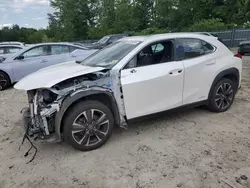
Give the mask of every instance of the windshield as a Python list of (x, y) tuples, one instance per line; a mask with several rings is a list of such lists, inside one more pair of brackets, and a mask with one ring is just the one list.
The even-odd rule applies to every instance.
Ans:
[(107, 36), (106, 36), (102, 38), (96, 43), (102, 44), (104, 44), (111, 38)]
[(102, 67), (110, 69), (114, 66), (130, 52), (137, 46), (141, 43), (138, 41), (118, 41), (107, 47), (102, 50), (98, 51), (97, 53), (81, 62), (82, 65), (90, 66), (95, 67)]

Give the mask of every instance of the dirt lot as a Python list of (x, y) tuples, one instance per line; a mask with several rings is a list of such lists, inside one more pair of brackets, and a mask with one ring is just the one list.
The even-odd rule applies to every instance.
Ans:
[(29, 147), (27, 141), (19, 152), (18, 148), (22, 139), (22, 130), (20, 126), (21, 117), (20, 110), (28, 104), (25, 94), (12, 88), (0, 93), (0, 186), (9, 188), (16, 187), (58, 187), (123, 188), (141, 188), (156, 187), (169, 188), (174, 187), (197, 188), (203, 187), (208, 188), (239, 188), (250, 187), (250, 88), (250, 57), (244, 57), (244, 63), (242, 87), (237, 96), (234, 105), (227, 113), (215, 114), (200, 108), (185, 110), (175, 113), (166, 113), (161, 116), (130, 125), (128, 130), (115, 130), (114, 134), (104, 147), (90, 152), (79, 152), (64, 143), (56, 144), (36, 144), (38, 151), (37, 156), (31, 164), (25, 164), (33, 156), (29, 155), (27, 159), (23, 156)]

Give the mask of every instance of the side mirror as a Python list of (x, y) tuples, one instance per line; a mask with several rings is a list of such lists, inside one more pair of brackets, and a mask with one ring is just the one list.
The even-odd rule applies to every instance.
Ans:
[(23, 60), (25, 58), (23, 57), (25, 56), (21, 55), (15, 58), (18, 60)]

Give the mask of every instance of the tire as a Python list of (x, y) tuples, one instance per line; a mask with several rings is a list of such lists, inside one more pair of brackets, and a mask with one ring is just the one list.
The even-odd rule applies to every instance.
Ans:
[(9, 77), (5, 72), (1, 71), (0, 72), (0, 91), (4, 90), (10, 85), (10, 81)]
[(239, 50), (238, 51), (240, 54), (244, 56), (245, 54), (244, 46), (240, 46)]
[(64, 127), (63, 132), (65, 140), (76, 149), (82, 151), (88, 151), (96, 149), (102, 146), (108, 139), (111, 135), (114, 127), (114, 118), (112, 113), (110, 109), (102, 103), (95, 101), (84, 101), (77, 104), (70, 109), (69, 113), (67, 113), (63, 123)]
[(232, 80), (225, 78), (223, 78), (215, 85), (211, 92), (208, 103), (208, 107), (211, 111), (221, 113), (219, 112), (224, 112), (226, 111), (232, 106), (236, 92), (236, 85)]

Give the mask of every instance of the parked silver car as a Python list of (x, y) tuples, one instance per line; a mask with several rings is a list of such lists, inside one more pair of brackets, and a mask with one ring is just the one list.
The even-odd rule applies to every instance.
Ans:
[(68, 61), (75, 60), (79, 61), (83, 60), (87, 57), (96, 52), (98, 50), (88, 50), (87, 48), (72, 44), (68, 43), (42, 43), (44, 44), (39, 44), (26, 48), (15, 54), (9, 57), (0, 63), (0, 90), (3, 90), (11, 84), (19, 81), (19, 80), (27, 75), (45, 67), (61, 63)]
[(19, 45), (1, 45), (0, 43), (0, 63), (6, 59), (7, 57), (12, 56), (12, 54), (16, 53), (23, 49), (23, 47)]

